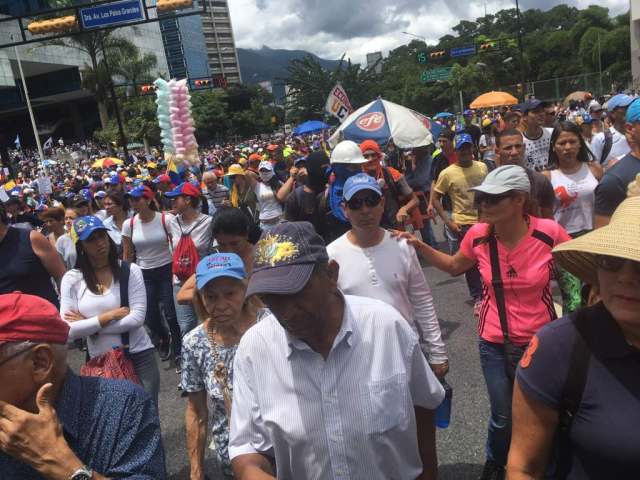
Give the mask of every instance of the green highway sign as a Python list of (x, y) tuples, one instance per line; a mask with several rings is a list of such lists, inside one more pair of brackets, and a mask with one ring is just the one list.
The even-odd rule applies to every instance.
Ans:
[(421, 73), (421, 79), (424, 83), (437, 81), (442, 80), (448, 80), (451, 75), (452, 67), (442, 67), (444, 68), (426, 69)]

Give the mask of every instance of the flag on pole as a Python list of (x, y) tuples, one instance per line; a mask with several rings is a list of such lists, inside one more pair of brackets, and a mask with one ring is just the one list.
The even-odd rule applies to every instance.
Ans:
[(52, 148), (53, 144), (53, 139), (52, 137), (48, 137), (50, 138), (43, 144), (43, 148), (48, 149)]
[(353, 110), (349, 101), (347, 94), (339, 82), (335, 86), (331, 91), (326, 101), (325, 108), (326, 112), (338, 119), (342, 123)]
[(14, 141), (15, 146), (17, 150), (21, 149), (21, 145), (20, 141), (19, 134), (17, 134), (16, 139)]
[(179, 185), (182, 181), (181, 177), (178, 171), (178, 169), (173, 158), (173, 155), (169, 154), (167, 161), (167, 167), (166, 174), (171, 178), (171, 182), (175, 185)]

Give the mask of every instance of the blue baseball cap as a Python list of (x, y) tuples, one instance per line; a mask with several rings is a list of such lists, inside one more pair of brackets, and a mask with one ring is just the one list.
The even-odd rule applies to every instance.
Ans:
[(593, 120), (593, 118), (588, 114), (586, 113), (582, 115), (582, 119), (584, 124), (592, 124)]
[(463, 134), (458, 134), (455, 139), (455, 149), (457, 150), (461, 149), (463, 145), (468, 144), (473, 145), (473, 141), (471, 136), (470, 135), (466, 133), (461, 133)]
[(105, 183), (107, 184), (116, 185), (121, 183), (121, 177), (119, 174), (115, 173), (113, 173)]
[(343, 197), (345, 201), (349, 201), (358, 192), (364, 190), (372, 190), (380, 196), (382, 195), (382, 191), (376, 179), (365, 173), (359, 173), (352, 176), (347, 179), (344, 185), (343, 192)]
[(196, 268), (196, 286), (198, 290), (202, 289), (211, 281), (220, 277), (228, 277), (243, 280), (247, 278), (246, 273), (242, 259), (236, 254), (232, 253), (216, 253), (203, 258), (198, 264)]
[(640, 98), (636, 98), (628, 107), (626, 114), (626, 121), (629, 123), (633, 123), (640, 122)]
[(99, 230), (108, 230), (99, 218), (95, 216), (85, 216), (77, 219), (73, 222), (73, 229), (72, 238), (83, 241), (87, 240), (92, 233)]
[(544, 102), (538, 99), (533, 98), (535, 99), (530, 99), (525, 102), (521, 104), (523, 113), (527, 113), (528, 111), (535, 110), (540, 107), (544, 105)]
[(474, 114), (473, 110), (467, 109), (463, 111), (463, 116), (473, 116)]
[(105, 191), (98, 191), (97, 193), (96, 191), (95, 197), (99, 198), (103, 198), (107, 195)]
[(610, 113), (617, 108), (625, 108), (629, 106), (634, 100), (634, 98), (628, 95), (624, 94), (617, 94), (610, 98), (607, 103), (607, 109)]
[(165, 197), (172, 198), (180, 196), (188, 196), (196, 198), (199, 198), (201, 194), (200, 189), (193, 184), (189, 182), (183, 182), (171, 191), (165, 193)]
[(144, 197), (150, 199), (154, 199), (154, 194), (152, 190), (148, 187), (144, 185), (139, 185), (128, 192), (127, 195), (134, 198), (139, 198)]

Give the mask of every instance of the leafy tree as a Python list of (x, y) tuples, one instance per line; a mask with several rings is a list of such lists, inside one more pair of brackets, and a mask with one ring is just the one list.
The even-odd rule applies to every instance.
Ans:
[(211, 90), (192, 92), (191, 98), (192, 104), (192, 113), (196, 129), (195, 133), (198, 140), (201, 143), (219, 138), (230, 128), (231, 123), (226, 111), (225, 93)]

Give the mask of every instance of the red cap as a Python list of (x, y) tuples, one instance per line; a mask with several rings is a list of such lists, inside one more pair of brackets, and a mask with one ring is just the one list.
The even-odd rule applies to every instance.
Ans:
[(270, 151), (274, 151), (278, 149), (279, 148), (278, 145), (274, 144), (271, 144), (267, 146), (267, 150)]
[(59, 312), (53, 304), (37, 296), (16, 292), (9, 294), (0, 295), (0, 343), (28, 341), (58, 344), (66, 344), (68, 339), (69, 325), (61, 319)]
[(375, 140), (364, 140), (360, 145), (361, 152), (363, 153), (370, 150), (375, 152), (378, 154), (382, 154), (382, 152), (379, 145), (378, 144)]
[(157, 177), (157, 182), (160, 183), (172, 183), (172, 181), (169, 175), (165, 174), (163, 174)]

